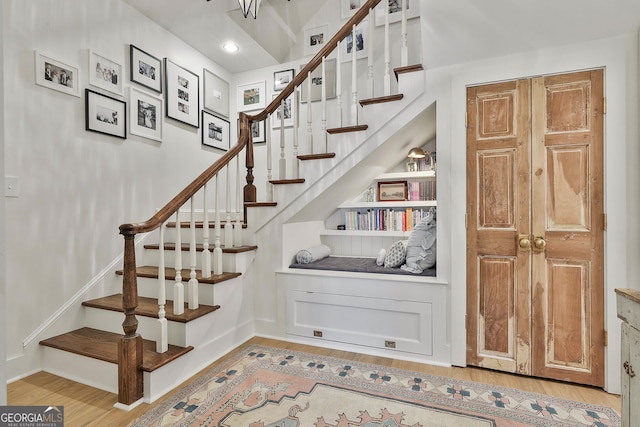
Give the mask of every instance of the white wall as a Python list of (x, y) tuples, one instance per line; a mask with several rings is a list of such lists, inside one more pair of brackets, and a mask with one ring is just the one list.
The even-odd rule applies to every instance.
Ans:
[[(4, 226), (0, 228), (0, 385), (0, 405), (6, 405), (7, 403), (6, 380), (6, 302), (5, 259), (6, 255)], [(4, 101), (0, 105), (0, 184), (4, 191), (4, 176), (5, 172), (4, 151)], [(0, 30), (0, 69), (4, 70), (4, 42), (6, 38), (3, 31)], [(4, 204), (4, 194), (0, 194), (0, 224), (4, 225), (4, 219), (5, 215)], [(4, 3), (0, 3), (0, 22), (3, 22), (4, 10)], [(0, 100), (4, 100), (4, 84), (0, 82)], [(3, 72), (2, 80), (5, 74)]]
[[(126, 140), (85, 131), (84, 88), (88, 87), (88, 49), (92, 50), (124, 65), (125, 90), (129, 83), (129, 43), (159, 58), (166, 57), (200, 76), (200, 103), (202, 107), (202, 71), (205, 67), (225, 79), (230, 80), (230, 74), (120, 0), (4, 0), (2, 22), (4, 38), (3, 70), (4, 110), (4, 174), (19, 177), (20, 197), (6, 199), (4, 228), (6, 251), (6, 316), (11, 326), (6, 332), (9, 379), (38, 369), (38, 340), (53, 334), (65, 332), (68, 325), (80, 325), (81, 311), (72, 309), (54, 327), (35, 337), (31, 335), (88, 284), (94, 284), (93, 294), (119, 291), (122, 281), (108, 268), (123, 252), (123, 239), (117, 232), (120, 223), (144, 221), (221, 155), (220, 151), (203, 148), (199, 130), (168, 118), (163, 119), (163, 143), (130, 135)], [(81, 97), (72, 96), (34, 84), (34, 49), (64, 63), (79, 67)], [(154, 93), (140, 86), (135, 86), (150, 94)], [(32, 338), (23, 349), (23, 341)]]

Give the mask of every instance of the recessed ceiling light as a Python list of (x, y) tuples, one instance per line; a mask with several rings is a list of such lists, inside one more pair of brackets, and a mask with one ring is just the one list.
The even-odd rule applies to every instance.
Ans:
[(223, 49), (226, 51), (230, 53), (234, 53), (238, 51), (239, 49), (239, 47), (235, 44), (231, 42), (227, 42), (223, 45)]

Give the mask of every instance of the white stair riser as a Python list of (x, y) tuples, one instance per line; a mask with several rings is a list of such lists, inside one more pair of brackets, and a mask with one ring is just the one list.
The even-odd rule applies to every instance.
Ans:
[[(231, 253), (222, 253), (222, 266), (224, 272), (242, 272), (246, 271), (246, 263), (244, 260), (244, 253), (235, 254)], [(145, 250), (136, 261), (138, 266), (148, 265), (155, 266), (159, 265), (159, 261), (160, 251), (156, 250)], [(165, 267), (170, 268), (175, 268), (176, 262), (176, 253), (172, 250), (164, 250), (165, 262)], [(183, 251), (180, 254), (182, 258), (182, 269), (191, 269), (191, 258), (190, 251)], [(196, 269), (201, 271), (203, 260), (203, 251), (196, 251)], [(211, 264), (213, 269), (213, 246), (210, 249)]]
[[(220, 287), (221, 284), (228, 283), (232, 286), (242, 286), (242, 275), (233, 279), (217, 284), (213, 284), (199, 283), (198, 288), (198, 298), (200, 304), (211, 305), (222, 305), (216, 296), (216, 287)], [(137, 280), (139, 296), (151, 298), (157, 298), (158, 294), (157, 290), (159, 285), (157, 279), (146, 278), (138, 277)], [(167, 300), (173, 300), (175, 280), (165, 280), (165, 291)], [(185, 302), (187, 302), (188, 289), (187, 289), (189, 277), (183, 278), (183, 283), (185, 295)]]
[[(190, 228), (181, 228), (180, 231), (181, 243), (183, 244), (190, 243), (191, 232)], [(165, 232), (165, 242), (175, 242), (177, 231), (175, 228), (167, 228)], [(216, 232), (214, 228), (209, 228), (209, 245), (211, 249), (215, 247), (216, 237)], [(196, 243), (201, 244), (203, 243), (204, 228), (195, 228)], [(226, 227), (220, 229), (220, 242), (221, 246), (225, 246)], [(231, 227), (232, 233), (232, 239), (230, 242), (231, 247), (235, 242), (235, 231)], [(241, 244), (245, 244), (244, 229), (241, 235)]]
[(46, 346), (42, 346), (42, 352), (43, 370), (50, 373), (84, 384), (112, 393), (118, 394), (118, 370), (116, 364), (111, 363), (65, 351), (52, 348)]

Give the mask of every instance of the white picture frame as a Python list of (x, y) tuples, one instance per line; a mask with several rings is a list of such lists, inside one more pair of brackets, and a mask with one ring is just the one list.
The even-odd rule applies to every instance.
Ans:
[(329, 33), (329, 25), (327, 24), (318, 26), (305, 28), (304, 33), (304, 55), (314, 55), (318, 53), (325, 45), (330, 40), (331, 36)]
[(208, 110), (220, 116), (227, 118), (229, 117), (229, 83), (225, 80), (206, 69), (203, 69), (203, 87), (204, 109)]
[(230, 125), (228, 120), (216, 116), (202, 109), (202, 144), (211, 147), (224, 151), (228, 151), (230, 147)]
[(129, 120), (130, 126), (129, 132), (130, 134), (161, 142), (162, 141), (163, 105), (162, 99), (148, 94), (130, 85), (129, 90), (129, 104), (130, 116)]
[(79, 67), (62, 62), (45, 55), (38, 51), (34, 51), (35, 67), (35, 81), (38, 85), (62, 92), (73, 96), (80, 97), (79, 82)]
[[(293, 127), (294, 122), (293, 113), (293, 105), (294, 95), (293, 93), (284, 99), (284, 127)], [(279, 105), (276, 110), (271, 116), (271, 129), (280, 129), (282, 124), (281, 117), (281, 109)], [(273, 97), (274, 100), (277, 96), (275, 93)]]
[[(381, 26), (385, 25), (385, 15), (384, 6), (386, 1), (389, 9), (389, 24), (402, 21), (402, 0), (388, 0), (384, 0), (378, 4), (375, 9), (375, 26)], [(419, 17), (420, 15), (420, 0), (406, 0), (407, 10), (406, 12), (407, 16), (407, 20)]]
[[(369, 23), (368, 19), (363, 21), (358, 25), (356, 27), (356, 60), (368, 57), (368, 45), (369, 40), (368, 35)], [(352, 42), (353, 38), (353, 31), (351, 31), (340, 44), (341, 54), (341, 62), (348, 62), (352, 60), (352, 53), (351, 49), (353, 44)]]
[[(320, 101), (322, 96), (322, 88), (325, 83), (326, 85), (326, 99), (331, 99), (336, 98), (336, 84), (337, 62), (335, 58), (330, 59), (325, 59), (325, 76), (326, 82), (322, 82), (322, 65), (318, 66), (315, 70), (311, 72), (311, 102)], [(301, 90), (300, 95), (300, 103), (307, 103), (308, 84), (306, 79), (300, 86)], [(302, 64), (299, 69), (304, 68), (305, 64)]]
[(366, 0), (341, 0), (341, 19), (348, 19), (354, 15), (361, 7), (364, 4)]
[(237, 103), (236, 108), (238, 112), (251, 111), (253, 110), (264, 109), (266, 105), (266, 81), (264, 80), (258, 82), (240, 85), (237, 86)]
[(199, 76), (192, 72), (178, 65), (167, 58), (164, 58), (165, 84), (165, 113), (167, 117), (177, 120), (194, 127), (199, 128)]
[(123, 65), (90, 49), (89, 52), (89, 66), (88, 70), (89, 78), (89, 83), (94, 86), (103, 89), (121, 96), (123, 95)]

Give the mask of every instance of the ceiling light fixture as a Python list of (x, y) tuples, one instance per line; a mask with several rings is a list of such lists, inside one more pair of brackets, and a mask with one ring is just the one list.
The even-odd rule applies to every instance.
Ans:
[(235, 44), (232, 42), (227, 42), (223, 44), (223, 49), (228, 52), (230, 53), (234, 53), (238, 51), (239, 49), (239, 47)]
[(257, 14), (260, 4), (262, 0), (238, 0), (243, 16), (247, 18), (250, 13), (255, 20), (257, 18)]

